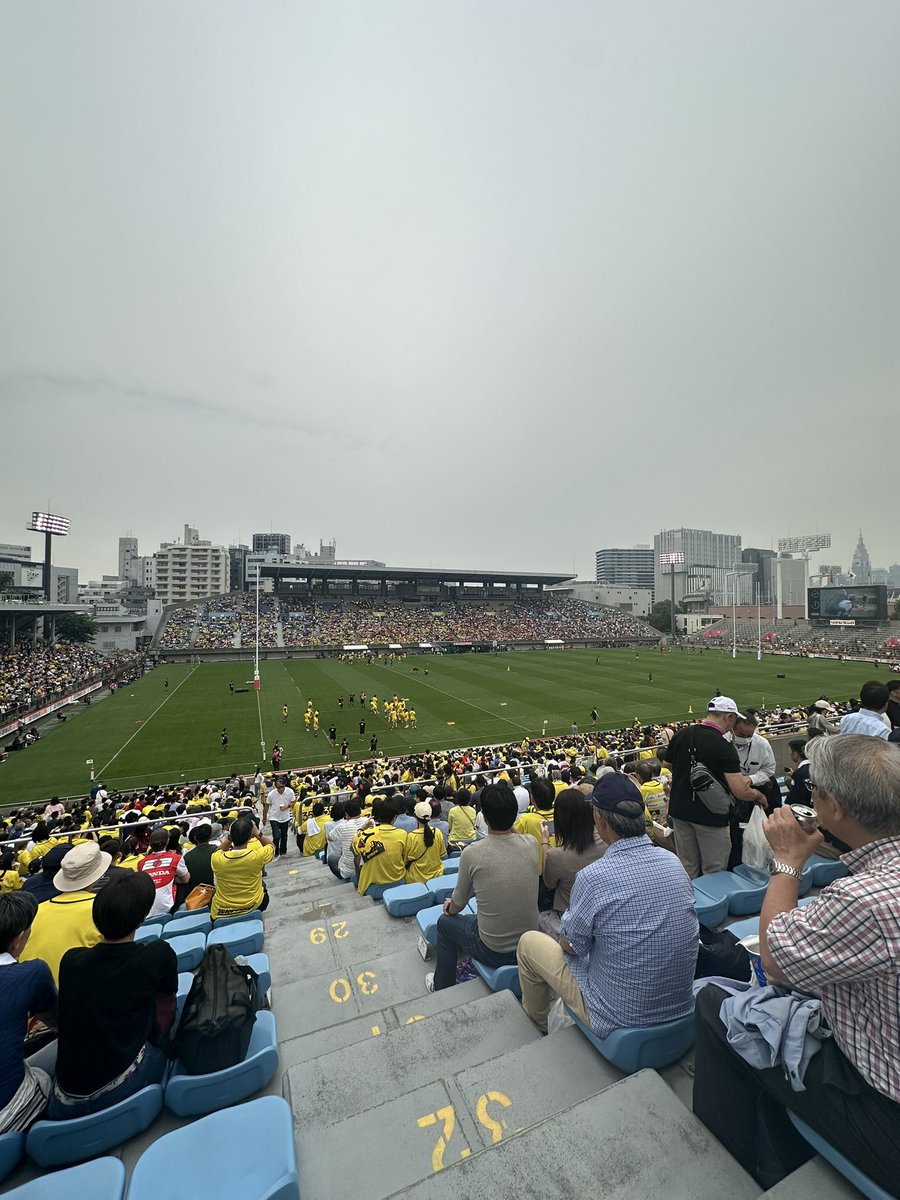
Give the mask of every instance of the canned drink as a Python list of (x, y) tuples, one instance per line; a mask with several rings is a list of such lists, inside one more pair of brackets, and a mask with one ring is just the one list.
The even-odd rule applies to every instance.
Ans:
[(817, 815), (814, 809), (808, 806), (797, 804), (791, 804), (789, 806), (801, 827), (808, 832), (814, 831), (818, 826), (818, 820)]

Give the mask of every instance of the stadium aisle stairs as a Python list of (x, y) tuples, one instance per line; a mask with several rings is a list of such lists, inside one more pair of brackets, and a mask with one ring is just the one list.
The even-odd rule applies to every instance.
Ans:
[[(492, 993), (479, 978), (435, 994), (426, 993), (423, 976), (434, 967), (419, 956), (415, 919), (391, 918), (383, 907), (336, 879), (318, 859), (302, 859), (293, 846), (288, 856), (267, 868), (271, 903), (264, 922), (282, 1064), (266, 1093), (283, 1094), (293, 1108), (301, 1194), (311, 1200), (408, 1200), (510, 1200), (596, 1196), (609, 1200), (706, 1200), (747, 1200), (765, 1194), (691, 1114), (692, 1054), (660, 1072), (644, 1071), (628, 1078), (602, 1059), (574, 1026), (542, 1039), (511, 992)], [(860, 1195), (817, 1157), (765, 1196), (795, 1200), (837, 1200)], [(118, 1150), (129, 1173), (146, 1145), (185, 1122), (164, 1111), (150, 1129)], [(0, 1187), (0, 1193), (41, 1173), (27, 1162)], [(210, 1153), (228, 1153), (228, 1147), (210, 1147)]]

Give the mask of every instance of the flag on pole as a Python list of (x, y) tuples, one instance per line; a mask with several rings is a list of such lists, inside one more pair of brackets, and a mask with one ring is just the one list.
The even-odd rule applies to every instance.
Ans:
[(260, 689), (260, 680), (259, 673), (255, 671), (254, 674), (254, 690), (258, 692)]

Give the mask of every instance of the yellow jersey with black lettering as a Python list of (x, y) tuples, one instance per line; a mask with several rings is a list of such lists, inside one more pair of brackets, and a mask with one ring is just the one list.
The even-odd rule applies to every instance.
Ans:
[(392, 825), (382, 825), (358, 831), (353, 842), (353, 852), (360, 857), (357, 891), (364, 895), (371, 885), (398, 884), (405, 881), (408, 833)]

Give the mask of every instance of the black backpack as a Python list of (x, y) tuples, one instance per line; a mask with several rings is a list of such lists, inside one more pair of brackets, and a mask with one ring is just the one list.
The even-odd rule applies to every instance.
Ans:
[(223, 945), (215, 945), (207, 949), (193, 980), (173, 1042), (173, 1050), (186, 1072), (192, 1075), (212, 1073), (237, 1064), (246, 1056), (255, 1020), (255, 1013), (261, 1006), (257, 973), (249, 966), (239, 964)]

